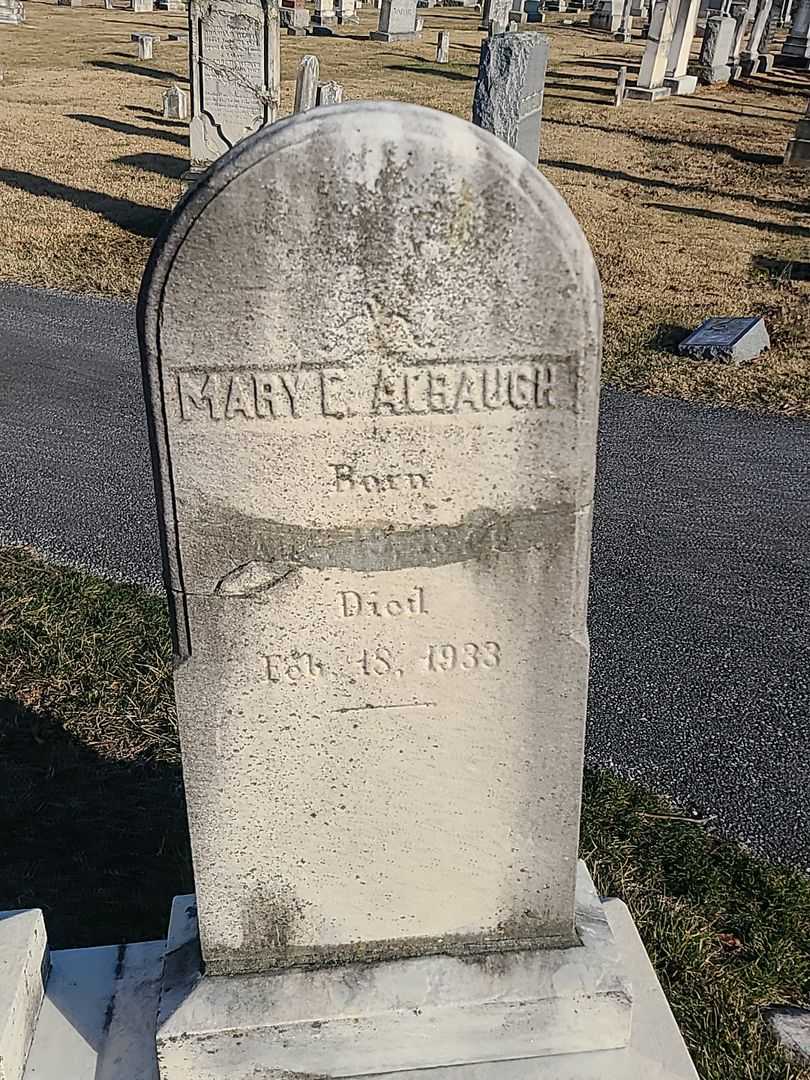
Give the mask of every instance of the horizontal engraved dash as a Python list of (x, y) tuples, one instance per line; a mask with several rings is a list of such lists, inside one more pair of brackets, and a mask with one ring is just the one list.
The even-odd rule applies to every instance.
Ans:
[(352, 707), (346, 707), (333, 710), (334, 713), (349, 713), (359, 711), (389, 709), (418, 708), (425, 708), (435, 706), (437, 702), (418, 702), (414, 703), (404, 703), (382, 704), (376, 705), (368, 704)]

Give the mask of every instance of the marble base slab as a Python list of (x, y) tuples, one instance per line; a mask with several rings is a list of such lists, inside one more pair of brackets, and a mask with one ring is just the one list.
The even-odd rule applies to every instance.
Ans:
[(435, 956), (248, 975), (202, 976), (194, 896), (176, 898), (172, 908), (157, 1035), (158, 1054), (163, 1080), (250, 1080), (257, 1075), (349, 1077), (618, 1048), (629, 1043), (632, 1008), (631, 990), (610, 926), (587, 869), (579, 863), (575, 905), (578, 946), (458, 956)]
[[(165, 942), (148, 942), (124, 946), (56, 951), (51, 954), (53, 967), (23, 1080), (158, 1080), (154, 1032)], [(378, 1075), (372, 1080), (699, 1080), (687, 1050), (626, 906), (619, 900), (607, 900), (603, 906), (634, 989), (633, 1021), (629, 1046), (616, 1050)]]
[(0, 912), (0, 1080), (21, 1080), (32, 1041), (45, 990), (49, 967), (49, 959), (46, 932), (42, 912), (36, 909), (18, 911)]
[(670, 97), (672, 92), (669, 86), (662, 86), (649, 88), (645, 87), (632, 86), (627, 88), (625, 95), (628, 98), (640, 100), (652, 103)]

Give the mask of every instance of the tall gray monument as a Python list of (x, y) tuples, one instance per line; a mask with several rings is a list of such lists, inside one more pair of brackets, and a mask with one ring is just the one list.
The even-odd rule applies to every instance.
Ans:
[(190, 70), (192, 113), (190, 124), (190, 145), (191, 167), (186, 179), (192, 179), (247, 135), (276, 119), (278, 111), (280, 70), (279, 49), (279, 8), (275, 0), (191, 0), (189, 10), (190, 38)]
[[(626, 921), (620, 942), (577, 854), (588, 658), (586, 611), (599, 378), (601, 295), (591, 252), (570, 210), (534, 166), (489, 133), (448, 115), (406, 104), (364, 102), (310, 111), (264, 129), (223, 158), (181, 208), (153, 254), (139, 301), (139, 327), (176, 649), (175, 683), (197, 894), (176, 900), (172, 911), (156, 1040), (162, 1080), (246, 1080), (258, 1077), (354, 1077), (447, 1067), (424, 1080), (467, 1080), (463, 1065), (477, 1062), (475, 1080), (610, 1080), (667, 1065), (671, 1078), (695, 1079), (655, 980), (646, 976), (640, 1021), (633, 1030), (627, 965), (645, 967)], [(316, 279), (319, 303), (301, 305)]]
[(543, 94), (550, 39), (540, 34), (502, 33), (482, 42), (477, 80), (474, 94), (472, 122), (496, 135), (536, 165), (539, 156)]

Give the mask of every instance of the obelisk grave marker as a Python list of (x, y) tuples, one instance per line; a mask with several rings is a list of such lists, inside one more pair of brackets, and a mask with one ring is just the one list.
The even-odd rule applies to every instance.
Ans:
[(191, 173), (199, 173), (248, 134), (275, 120), (278, 112), (280, 68), (279, 53), (279, 6), (274, 0), (190, 0), (189, 13), (190, 37), (190, 70), (192, 113), (189, 130), (190, 138)]
[[(188, 1013), (172, 980), (159, 1041), (164, 1077), (180, 1076), (199, 1044), (204, 1076), (258, 1076), (247, 1067), (331, 1076), (623, 1046), (628, 1037), (630, 1004), (592, 885), (575, 899), (588, 648), (585, 622), (599, 376), (601, 301), (589, 246), (565, 203), (535, 167), (490, 134), (448, 115), (410, 105), (368, 102), (317, 109), (265, 129), (224, 158), (181, 210), (152, 257), (140, 301), (141, 337), (178, 654), (175, 682), (194, 861), (204, 978), (193, 980)], [(267, 1032), (302, 1019), (312, 1020), (277, 1038)], [(262, 995), (264, 973), (273, 973), (271, 1004)], [(301, 305), (315, 279), (319, 303)]]

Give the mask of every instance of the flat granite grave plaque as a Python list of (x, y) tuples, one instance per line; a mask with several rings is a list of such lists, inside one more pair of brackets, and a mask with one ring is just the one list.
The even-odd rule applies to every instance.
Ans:
[[(588, 658), (586, 613), (601, 333), (600, 283), (587, 242), (565, 203), (534, 166), (489, 133), (448, 115), (408, 104), (367, 102), (315, 109), (264, 129), (223, 158), (181, 207), (154, 251), (139, 301), (139, 324), (177, 655), (174, 677), (195, 873), (201, 954), (184, 947), (168, 956), (158, 1042), (163, 1080), (288, 1075), (341, 1076), (626, 1046), (631, 1000), (607, 921), (577, 854)], [(301, 302), (318, 280), (319, 304)]]
[(278, 5), (269, 0), (191, 0), (189, 9), (190, 43), (190, 71), (192, 116), (189, 127), (191, 171), (199, 173), (248, 134), (275, 120), (278, 111), (280, 67), (279, 58), (280, 36)]
[(678, 347), (679, 353), (703, 360), (739, 364), (749, 362), (771, 346), (763, 317), (749, 317), (715, 317), (708, 319), (682, 341)]

